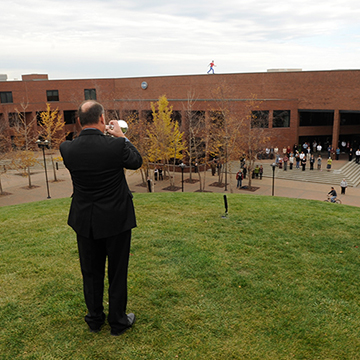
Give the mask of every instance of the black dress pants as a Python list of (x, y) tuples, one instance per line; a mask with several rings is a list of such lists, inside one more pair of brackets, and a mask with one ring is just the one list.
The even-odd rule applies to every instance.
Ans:
[(131, 230), (127, 231), (112, 237), (101, 239), (93, 239), (92, 235), (88, 238), (77, 235), (78, 246), (82, 276), (83, 276), (83, 287), (85, 300), (88, 311), (85, 320), (91, 329), (95, 330), (100, 328), (105, 321), (103, 302), (104, 284), (106, 257), (108, 258), (109, 302), (109, 310), (108, 321), (113, 331), (119, 332), (128, 327), (128, 319), (126, 314), (127, 296), (127, 281), (129, 257), (131, 237)]

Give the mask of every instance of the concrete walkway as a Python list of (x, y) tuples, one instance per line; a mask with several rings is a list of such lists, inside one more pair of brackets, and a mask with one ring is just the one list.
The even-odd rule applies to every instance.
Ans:
[[(6, 206), (48, 199), (44, 168), (39, 165), (33, 169), (32, 183), (35, 187), (28, 190), (28, 179), (11, 170), (1, 176), (2, 190), (8, 194), (0, 196), (0, 206)], [(306, 181), (304, 177), (310, 176), (310, 171), (292, 170), (292, 179), (277, 178), (276, 173), (283, 171), (280, 169), (276, 169), (274, 185), (274, 192), (275, 196), (318, 200), (322, 201), (326, 198), (326, 194), (330, 191), (330, 186), (328, 182), (323, 183)], [(231, 168), (232, 174), (228, 174), (228, 184), (227, 191), (223, 188), (216, 187), (210, 185), (218, 180), (218, 176), (212, 176), (210, 170), (206, 174), (206, 185), (205, 190), (220, 193), (239, 193), (255, 195), (261, 195), (272, 196), (272, 175), (271, 160), (263, 160), (256, 163), (263, 166), (265, 175), (262, 180), (256, 179), (252, 179), (252, 186), (259, 187), (259, 189), (253, 192), (236, 189), (236, 185), (235, 174), (238, 170), (239, 165), (238, 162), (233, 162)], [(72, 192), (72, 185), (69, 173), (60, 163), (57, 172), (58, 182), (53, 182), (54, 177), (52, 167), (48, 166), (49, 191), (51, 199), (70, 197)], [(360, 187), (348, 187), (345, 195), (340, 195), (340, 187), (338, 182), (331, 186), (334, 186), (343, 204), (360, 207)], [(132, 192), (139, 193), (147, 193), (147, 187), (139, 186), (142, 182), (140, 172), (127, 171), (127, 181)], [(154, 183), (154, 192), (168, 192), (163, 189), (169, 186), (169, 181), (159, 181)], [(192, 184), (184, 181), (184, 192), (194, 192), (199, 190), (199, 182)], [(333, 161), (332, 171), (337, 171), (346, 165), (347, 161), (345, 160)], [(181, 174), (176, 172), (175, 179), (175, 184), (180, 188), (177, 192), (181, 192)], [(185, 180), (189, 178), (189, 174), (185, 173), (184, 178)], [(192, 179), (197, 179), (197, 174), (192, 174)], [(293, 180), (297, 171), (298, 176), (297, 180)], [(327, 171), (323, 171), (324, 179), (327, 175)], [(247, 185), (248, 182), (247, 178), (242, 185)]]

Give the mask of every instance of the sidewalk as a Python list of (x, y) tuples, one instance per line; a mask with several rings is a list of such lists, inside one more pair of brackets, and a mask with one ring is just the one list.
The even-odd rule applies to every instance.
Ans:
[[(28, 189), (28, 179), (19, 175), (14, 171), (10, 171), (1, 176), (2, 188), (9, 195), (4, 195), (0, 196), (0, 207), (5, 206), (42, 200), (46, 200), (48, 196), (45, 178), (45, 172), (42, 167), (38, 167), (33, 170), (34, 174), (31, 178), (34, 188)], [(327, 194), (330, 190), (330, 184), (323, 184), (280, 179), (275, 178), (274, 185), (274, 195), (280, 197), (299, 198), (303, 199), (324, 200)], [(228, 174), (228, 188), (226, 192), (224, 188), (215, 187), (210, 185), (218, 180), (218, 176), (212, 176), (210, 170), (206, 174), (206, 185), (205, 190), (224, 194), (237, 193), (253, 195), (261, 195), (272, 196), (272, 178), (267, 170), (267, 176), (261, 180), (257, 179), (252, 179), (252, 186), (259, 187), (259, 189), (253, 192), (245, 190), (240, 190), (236, 189), (236, 185), (235, 174), (238, 170), (238, 163), (234, 162), (232, 168), (232, 175)], [(58, 182), (53, 182), (53, 170), (48, 168), (49, 190), (51, 199), (70, 197), (72, 193), (72, 186), (70, 176), (67, 170), (61, 164), (57, 173)], [(360, 207), (360, 187), (348, 187), (345, 195), (340, 195), (341, 192), (339, 184), (333, 184), (343, 204)], [(147, 187), (139, 186), (142, 182), (141, 176), (139, 172), (127, 171), (126, 175), (129, 186), (132, 191), (136, 193), (147, 193)], [(189, 177), (189, 173), (184, 173), (184, 192), (194, 192), (199, 190), (199, 182), (192, 184), (185, 182)], [(154, 192), (169, 192), (163, 188), (169, 187), (169, 181), (159, 181), (154, 183)], [(181, 173), (175, 173), (175, 185), (179, 187), (181, 193)], [(344, 165), (345, 161), (333, 161), (333, 169), (335, 170), (340, 168)], [(269, 169), (272, 161), (268, 160), (263, 160), (256, 163), (262, 164), (264, 168)], [(197, 180), (197, 174), (192, 173), (192, 178)], [(242, 185), (247, 185), (248, 181), (246, 178)]]

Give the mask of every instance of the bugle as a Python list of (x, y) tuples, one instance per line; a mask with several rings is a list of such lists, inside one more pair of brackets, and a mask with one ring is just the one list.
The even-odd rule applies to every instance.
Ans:
[[(128, 125), (126, 121), (122, 120), (117, 120), (120, 127), (124, 135), (126, 133), (128, 129)], [(109, 129), (113, 130), (114, 129), (114, 125), (111, 124), (107, 126), (109, 126)], [(109, 135), (111, 134), (107, 133), (105, 134)]]

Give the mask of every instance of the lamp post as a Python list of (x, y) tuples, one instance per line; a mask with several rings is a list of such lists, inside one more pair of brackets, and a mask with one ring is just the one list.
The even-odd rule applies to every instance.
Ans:
[(47, 171), (46, 161), (45, 154), (45, 148), (49, 149), (50, 147), (50, 142), (47, 140), (40, 140), (40, 139), (36, 141), (36, 143), (38, 146), (38, 147), (42, 149), (43, 154), (44, 166), (45, 170), (45, 174), (47, 189), (48, 199), (52, 198), (50, 196), (48, 180)]
[(183, 162), (178, 166), (180, 166), (182, 175), (182, 192), (184, 192), (184, 169), (186, 166)]
[(228, 142), (229, 136), (226, 136), (224, 137), (226, 142), (225, 143), (225, 187), (224, 191), (227, 191), (227, 181), (228, 165)]
[(274, 187), (275, 173), (275, 169), (277, 165), (275, 164), (277, 163), (273, 163), (269, 166), (271, 166), (273, 171), (272, 186), (272, 196), (274, 196)]

